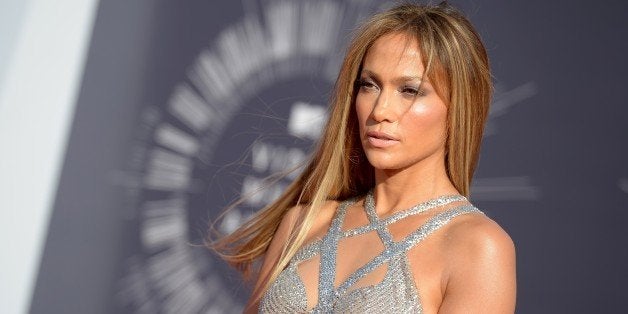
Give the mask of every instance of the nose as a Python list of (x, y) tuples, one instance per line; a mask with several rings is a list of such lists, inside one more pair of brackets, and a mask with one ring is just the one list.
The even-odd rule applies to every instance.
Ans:
[(393, 95), (389, 92), (382, 90), (379, 94), (375, 101), (375, 103), (372, 112), (372, 119), (377, 122), (381, 122), (385, 121), (390, 122), (395, 122), (395, 114), (393, 106)]

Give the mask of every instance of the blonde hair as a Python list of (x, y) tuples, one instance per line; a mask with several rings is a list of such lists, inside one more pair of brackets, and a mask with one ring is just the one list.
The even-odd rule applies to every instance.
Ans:
[(208, 244), (210, 248), (248, 277), (254, 262), (265, 254), (278, 227), (287, 211), (294, 206), (300, 205), (299, 218), (277, 262), (272, 269), (264, 284), (254, 291), (254, 298), (259, 299), (303, 243), (321, 207), (329, 200), (342, 200), (365, 193), (374, 186), (374, 170), (366, 158), (359, 139), (357, 119), (353, 106), (356, 92), (355, 84), (364, 56), (371, 45), (383, 35), (398, 32), (402, 32), (417, 40), (427, 75), (439, 95), (448, 106), (445, 166), (450, 180), (461, 194), (468, 196), (470, 183), (478, 160), (483, 130), (488, 111), (492, 87), (487, 54), (479, 36), (469, 21), (457, 10), (444, 2), (434, 6), (407, 4), (397, 6), (385, 12), (376, 14), (359, 29), (349, 47), (341, 67), (332, 96), (330, 117), (311, 160), (302, 173), (276, 201), (261, 210), (234, 232)]

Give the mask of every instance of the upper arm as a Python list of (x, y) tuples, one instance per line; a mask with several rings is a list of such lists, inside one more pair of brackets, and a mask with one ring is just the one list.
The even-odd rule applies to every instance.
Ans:
[(439, 313), (513, 313), (515, 308), (516, 292), (515, 249), (511, 239), (505, 231), (496, 223), (486, 217), (478, 218), (469, 223), (459, 226), (452, 234), (451, 240), (456, 242), (451, 247), (449, 254), (451, 257), (446, 287)]
[(249, 300), (246, 307), (246, 311), (257, 312), (261, 292), (260, 290), (267, 282), (274, 265), (276, 265), (279, 260), (282, 251), (287, 242), (292, 231), (299, 217), (301, 206), (295, 206), (287, 211), (272, 237), (271, 242), (264, 256), (262, 265), (258, 273), (256, 283), (253, 290), (253, 294)]

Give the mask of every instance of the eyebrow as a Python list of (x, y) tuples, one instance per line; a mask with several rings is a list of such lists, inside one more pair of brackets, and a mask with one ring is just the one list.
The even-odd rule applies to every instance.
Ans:
[[(418, 80), (422, 82), (423, 82), (423, 78), (422, 77), (417, 75), (416, 76), (410, 75), (406, 75), (408, 76), (401, 76), (394, 79), (392, 80), (395, 82), (405, 82), (414, 80)], [(361, 73), (361, 76), (365, 74), (379, 81), (381, 81), (379, 77), (376, 73), (372, 71), (367, 69), (363, 69)], [(426, 83), (430, 83), (429, 82), (426, 78)]]

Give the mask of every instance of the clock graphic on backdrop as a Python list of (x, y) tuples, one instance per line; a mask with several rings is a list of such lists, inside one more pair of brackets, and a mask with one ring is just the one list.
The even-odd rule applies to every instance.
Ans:
[[(169, 313), (228, 312), (240, 313), (249, 293), (236, 272), (203, 247), (209, 223), (240, 195), (247, 196), (243, 202), (228, 212), (217, 227), (222, 232), (232, 231), (253, 213), (275, 199), (298, 173), (300, 165), (307, 160), (311, 148), (318, 138), (326, 118), (328, 101), (342, 58), (349, 32), (365, 17), (384, 6), (374, 1), (274, 1), (268, 0), (244, 14), (241, 20), (225, 27), (209, 45), (200, 51), (194, 63), (189, 66), (186, 77), (173, 88), (169, 101), (162, 106), (146, 106), (141, 113), (127, 169), (123, 170), (129, 210), (129, 228), (134, 230), (134, 249), (127, 257), (117, 287), (117, 299), (125, 312)], [(539, 192), (527, 175), (500, 178), (477, 178), (473, 188), (474, 199), (487, 200), (503, 198), (529, 200), (538, 199)], [(491, 113), (487, 136), (496, 134), (495, 120), (512, 106), (534, 95), (537, 87), (531, 82), (510, 90), (498, 90)], [(275, 173), (293, 171), (271, 184), (264, 179)]]
[[(240, 313), (248, 293), (238, 274), (203, 247), (209, 222), (217, 217), (239, 195), (249, 195), (244, 202), (228, 212), (217, 228), (223, 232), (232, 231), (253, 212), (274, 200), (296, 175), (318, 137), (326, 117), (328, 99), (340, 64), (348, 32), (356, 26), (359, 20), (375, 11), (380, 4), (367, 1), (262, 1), (258, 8), (246, 13), (241, 20), (224, 28), (208, 47), (200, 51), (194, 63), (189, 66), (187, 77), (174, 87), (169, 101), (163, 107), (145, 107), (141, 115), (128, 167), (124, 170), (130, 217), (130, 226), (136, 230), (136, 250), (127, 257), (118, 285), (118, 302), (128, 313), (141, 312), (192, 313), (201, 312)], [(265, 180), (270, 174), (294, 170), (285, 177), (271, 185)]]

